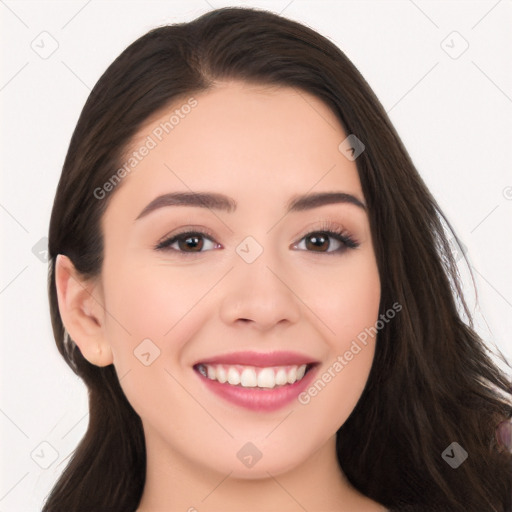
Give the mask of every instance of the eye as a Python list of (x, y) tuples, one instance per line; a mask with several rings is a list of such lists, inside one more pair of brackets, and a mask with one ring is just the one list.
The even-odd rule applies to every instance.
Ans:
[[(198, 231), (184, 231), (163, 240), (156, 245), (155, 250), (170, 250), (183, 253), (199, 253), (204, 252), (205, 245), (208, 246), (208, 241), (210, 245), (210, 249), (220, 247), (220, 244), (217, 244), (211, 240), (212, 235), (210, 233)], [(202, 240), (207, 240), (206, 243)]]
[[(327, 223), (322, 224), (317, 230), (308, 233), (296, 244), (291, 247), (295, 249), (305, 250), (308, 252), (315, 252), (321, 254), (339, 254), (344, 252), (349, 249), (357, 248), (360, 244), (347, 232), (335, 224)], [(172, 251), (182, 254), (199, 254), (209, 250), (222, 247), (221, 245), (213, 241), (213, 234), (206, 231), (194, 230), (189, 230), (175, 234), (160, 241), (154, 248), (155, 250)], [(334, 243), (330, 241), (333, 239)]]
[[(301, 239), (299, 243), (292, 247), (302, 249), (305, 247), (308, 252), (314, 252), (324, 254), (342, 253), (349, 249), (355, 249), (360, 245), (349, 233), (335, 225), (328, 223), (324, 223), (318, 230), (312, 231), (307, 234)], [(334, 238), (334, 244), (329, 240)]]

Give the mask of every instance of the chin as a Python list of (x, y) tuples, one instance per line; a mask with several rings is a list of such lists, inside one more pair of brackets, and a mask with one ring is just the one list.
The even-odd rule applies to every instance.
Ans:
[[(306, 462), (308, 458), (290, 460), (289, 458), (284, 459), (280, 456), (278, 461), (275, 452), (271, 459), (263, 454), (261, 458), (251, 467), (245, 467), (242, 462), (238, 463), (235, 468), (225, 467), (226, 473), (230, 473), (230, 478), (245, 480), (267, 479), (270, 475), (275, 476), (286, 473)], [(218, 465), (215, 470), (219, 470)]]

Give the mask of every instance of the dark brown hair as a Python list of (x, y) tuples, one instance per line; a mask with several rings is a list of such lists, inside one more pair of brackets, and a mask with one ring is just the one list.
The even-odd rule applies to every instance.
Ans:
[[(337, 433), (338, 462), (352, 484), (364, 494), (396, 510), (503, 512), (511, 509), (511, 481), (512, 455), (495, 441), (496, 425), (512, 416), (511, 385), (473, 328), (450, 243), (458, 239), (418, 173), (380, 102), (354, 65), (334, 44), (308, 27), (266, 11), (247, 8), (224, 8), (211, 11), (190, 22), (155, 28), (134, 42), (110, 65), (94, 87), (82, 111), (71, 140), (56, 193), (49, 230), (49, 296), (53, 329), (58, 350), (88, 387), (90, 415), (88, 429), (43, 507), (43, 512), (135, 511), (144, 487), (146, 457), (142, 422), (124, 395), (113, 365), (98, 368), (88, 362), (66, 332), (59, 313), (55, 281), (55, 261), (58, 254), (68, 255), (84, 278), (99, 276), (102, 268), (103, 242), (100, 220), (114, 191), (101, 201), (94, 194), (119, 168), (130, 142), (147, 120), (181, 98), (207, 90), (217, 81), (238, 80), (261, 85), (291, 87), (316, 95), (334, 112), (346, 133), (355, 135), (367, 149), (355, 160), (369, 213), (371, 231), (381, 280), (381, 314), (398, 301), (403, 310), (379, 332), (374, 362), (365, 390), (350, 417)], [(470, 454), (467, 460), (454, 471), (443, 459), (441, 453), (455, 440)]]

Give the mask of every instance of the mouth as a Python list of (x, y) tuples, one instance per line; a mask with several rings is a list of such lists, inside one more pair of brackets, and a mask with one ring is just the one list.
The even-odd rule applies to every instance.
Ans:
[(307, 387), (314, 377), (319, 363), (303, 356), (296, 354), (282, 352), (278, 353), (264, 354), (246, 352), (216, 357), (195, 363), (193, 369), (207, 389), (223, 399), (238, 406), (255, 411), (273, 411), (290, 404)]
[(288, 366), (262, 367), (239, 365), (215, 364), (205, 364), (201, 363), (194, 366), (194, 370), (199, 373), (205, 378), (216, 381), (222, 384), (226, 383), (232, 386), (237, 386), (243, 388), (268, 389), (278, 388), (291, 385), (302, 380), (305, 376), (313, 367), (315, 363)]

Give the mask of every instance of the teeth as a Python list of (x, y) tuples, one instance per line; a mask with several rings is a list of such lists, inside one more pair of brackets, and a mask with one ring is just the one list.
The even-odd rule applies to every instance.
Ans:
[(262, 368), (249, 366), (233, 365), (215, 365), (201, 364), (198, 368), (199, 372), (209, 379), (218, 381), (223, 384), (227, 382), (231, 385), (249, 388), (259, 387), (257, 388), (271, 389), (277, 386), (282, 386), (295, 383), (303, 378), (306, 372), (307, 365), (295, 366), (269, 367)]
[(211, 366), (208, 366), (207, 369), (207, 376), (208, 378), (213, 380), (216, 379), (216, 371), (215, 367)]
[(254, 369), (252, 368), (245, 368), (242, 372), (240, 379), (240, 384), (244, 387), (255, 387), (259, 385), (259, 380)]
[(240, 374), (235, 368), (231, 367), (230, 366), (227, 373), (227, 377), (228, 383), (232, 385), (236, 385), (240, 384), (241, 379), (240, 378)]
[(227, 381), (227, 377), (225, 369), (221, 366), (220, 366), (216, 368), (216, 381), (217, 379), (220, 383), (224, 383)]
[(267, 388), (274, 388), (276, 383), (275, 382), (275, 376), (274, 372), (272, 368), (263, 368), (260, 372), (258, 376), (258, 387)]
[[(286, 370), (282, 368), (280, 368), (276, 373), (275, 377), (275, 381), (276, 385), (282, 385), (287, 384), (288, 380)], [(304, 370), (305, 372), (305, 367)]]

